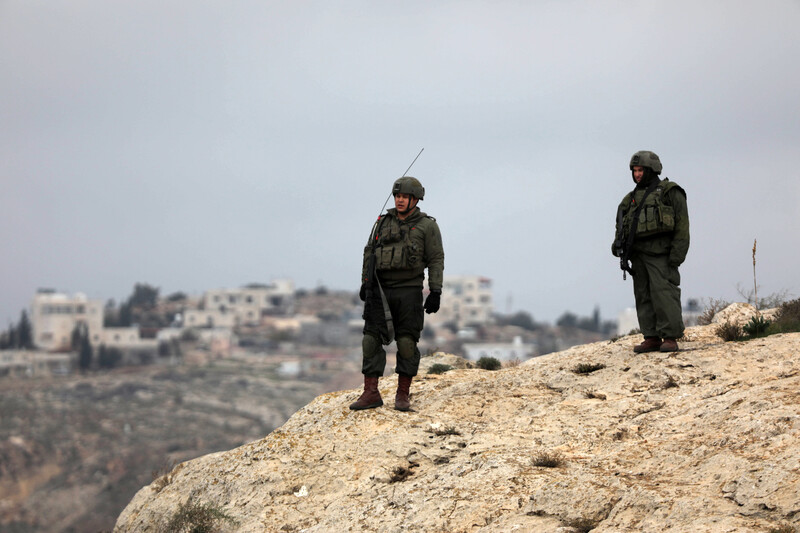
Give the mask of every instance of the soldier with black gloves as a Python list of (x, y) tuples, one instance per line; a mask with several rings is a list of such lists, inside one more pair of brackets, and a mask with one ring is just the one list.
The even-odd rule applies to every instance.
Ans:
[[(420, 354), (417, 345), (424, 325), (424, 313), (434, 313), (439, 310), (443, 278), (444, 254), (440, 230), (434, 218), (420, 211), (416, 204), (424, 198), (424, 188), (416, 178), (405, 176), (395, 181), (392, 191), (395, 206), (377, 219), (364, 252), (360, 298), (365, 302), (364, 315), (365, 323), (362, 342), (362, 372), (364, 376), (364, 392), (349, 408), (355, 410), (369, 409), (384, 405), (378, 387), (378, 378), (383, 375), (387, 356), (383, 346), (396, 340), (398, 384), (395, 400), (395, 410), (410, 411), (410, 385), (419, 368)], [(423, 305), (423, 284), (427, 267), (429, 293)]]
[(668, 352), (678, 351), (677, 339), (684, 334), (684, 325), (681, 312), (679, 267), (685, 260), (689, 247), (689, 223), (686, 194), (683, 188), (668, 179), (660, 179), (662, 164), (658, 156), (650, 151), (639, 151), (632, 156), (629, 166), (635, 186), (634, 190), (627, 194), (619, 205), (617, 215), (616, 237), (612, 250), (614, 255), (621, 258), (621, 267), (632, 274), (637, 313), (640, 328), (645, 341), (633, 348), (638, 353), (655, 351)]

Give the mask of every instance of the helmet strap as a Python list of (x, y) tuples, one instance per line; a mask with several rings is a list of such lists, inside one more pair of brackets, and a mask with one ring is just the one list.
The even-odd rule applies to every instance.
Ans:
[[(399, 213), (402, 215), (406, 215), (413, 211), (413, 210), (417, 205), (419, 201), (415, 196), (411, 195), (409, 195), (409, 201), (408, 206), (405, 211)], [(413, 205), (412, 202), (412, 198), (413, 200)]]

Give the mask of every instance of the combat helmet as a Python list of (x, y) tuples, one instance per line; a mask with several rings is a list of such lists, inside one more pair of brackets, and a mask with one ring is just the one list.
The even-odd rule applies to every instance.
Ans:
[(631, 157), (629, 167), (632, 171), (634, 166), (639, 166), (649, 168), (657, 175), (660, 175), (662, 168), (662, 164), (657, 154), (650, 151), (638, 151)]
[(425, 190), (420, 181), (413, 177), (407, 176), (403, 176), (395, 181), (392, 190), (392, 195), (395, 195), (399, 193), (412, 195), (419, 200), (423, 200)]

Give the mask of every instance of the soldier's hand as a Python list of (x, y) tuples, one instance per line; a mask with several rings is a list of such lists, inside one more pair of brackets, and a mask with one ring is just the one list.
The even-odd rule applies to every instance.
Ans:
[(359, 296), (362, 302), (366, 300), (366, 284), (362, 282), (361, 288), (360, 286)]
[(430, 314), (438, 311), (440, 307), (441, 291), (431, 291), (424, 303), (424, 308), (426, 313)]

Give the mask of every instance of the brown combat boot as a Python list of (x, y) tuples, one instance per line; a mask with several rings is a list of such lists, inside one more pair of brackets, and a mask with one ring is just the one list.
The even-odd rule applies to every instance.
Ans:
[(364, 376), (364, 391), (357, 401), (353, 403), (348, 407), (352, 410), (359, 410), (370, 409), (382, 406), (383, 402), (378, 387), (379, 377), (370, 377)]
[(659, 337), (645, 337), (644, 342), (635, 346), (634, 347), (634, 352), (639, 353), (643, 353), (657, 351), (661, 348), (662, 342)]
[(661, 344), (659, 348), (660, 352), (675, 352), (679, 351), (679, 348), (676, 339), (672, 338), (665, 338)]
[(412, 380), (411, 376), (398, 375), (398, 383), (394, 406), (395, 410), (402, 411), (410, 411), (410, 387)]

